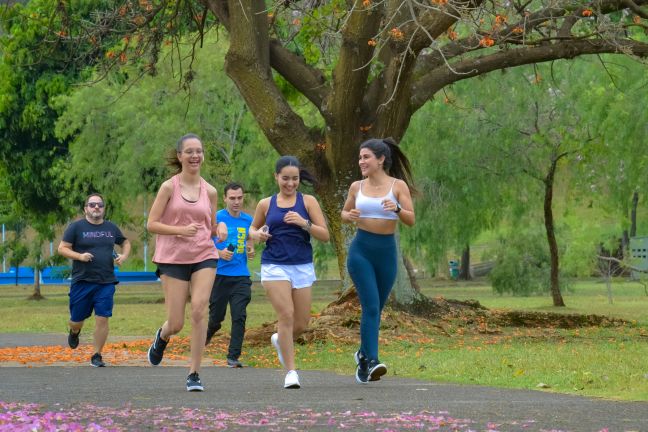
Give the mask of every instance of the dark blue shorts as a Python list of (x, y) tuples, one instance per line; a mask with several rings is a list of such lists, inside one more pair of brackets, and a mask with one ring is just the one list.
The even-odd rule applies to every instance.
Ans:
[(96, 316), (107, 317), (111, 317), (114, 303), (115, 286), (113, 283), (103, 284), (81, 281), (79, 281), (71, 284), (69, 296), (70, 300), (69, 305), (71, 321), (75, 322), (79, 322), (83, 321), (92, 315), (93, 309)]

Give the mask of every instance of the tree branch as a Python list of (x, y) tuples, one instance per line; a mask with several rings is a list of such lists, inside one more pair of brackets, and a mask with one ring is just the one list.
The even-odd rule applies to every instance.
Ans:
[(533, 47), (522, 47), (471, 58), (451, 64), (452, 70), (446, 65), (441, 66), (422, 77), (414, 83), (412, 93), (412, 105), (416, 111), (439, 90), (450, 84), (497, 70), (518, 66), (561, 59), (571, 59), (578, 56), (590, 54), (617, 53), (631, 54), (640, 57), (648, 57), (648, 44), (629, 40), (589, 40), (584, 40), (559, 42), (552, 44)]
[(321, 71), (308, 65), (302, 58), (282, 46), (278, 40), (274, 39), (270, 41), (270, 65), (276, 71), (316, 106), (325, 117), (326, 112), (322, 108), (322, 104), (328, 95), (330, 91), (328, 84), (324, 75)]

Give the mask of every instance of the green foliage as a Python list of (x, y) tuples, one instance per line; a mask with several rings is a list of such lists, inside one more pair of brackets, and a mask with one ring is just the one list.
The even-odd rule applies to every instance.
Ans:
[(512, 232), (507, 236), (500, 238), (496, 254), (496, 265), (489, 275), (494, 291), (500, 294), (511, 294), (524, 296), (547, 293), (549, 289), (549, 253), (546, 240), (546, 236), (540, 228)]
[[(54, 135), (54, 124), (60, 112), (52, 103), (54, 98), (68, 92), (71, 85), (83, 77), (85, 65), (70, 62), (79, 46), (63, 42), (62, 35), (63, 18), (56, 14), (57, 3), (44, 0), (35, 0), (2, 7), (0, 38), (1, 54), (0, 63), (0, 164), (7, 176), (13, 210), (31, 222), (48, 217), (50, 213), (63, 218), (67, 209), (59, 202), (59, 195), (65, 193), (58, 188), (52, 166), (67, 154), (67, 142), (58, 140)], [(69, 12), (75, 15), (96, 6), (97, 2), (84, 2), (83, 7), (71, 8)]]
[(267, 189), (268, 181), (257, 176), (260, 171), (272, 178), (269, 161), (274, 153), (264, 142), (238, 93), (223, 71), (223, 60), (226, 42), (209, 37), (205, 42), (206, 48), (222, 54), (202, 57), (193, 60), (194, 77), (190, 87), (180, 87), (178, 71), (183, 66), (172, 63), (169, 49), (155, 67), (159, 73), (154, 77), (147, 76), (122, 82), (107, 79), (91, 86), (80, 88), (69, 96), (61, 98), (57, 101), (65, 111), (57, 124), (57, 134), (62, 139), (72, 139), (69, 158), (56, 167), (66, 189), (80, 191), (67, 202), (73, 206), (90, 190), (100, 190), (112, 205), (113, 219), (123, 219), (132, 211), (131, 204), (136, 197), (155, 193), (161, 183), (171, 172), (165, 167), (167, 158), (174, 152), (176, 140), (185, 133), (194, 132), (200, 136), (206, 148), (206, 158), (202, 176), (217, 187), (232, 179), (243, 182), (248, 190)]

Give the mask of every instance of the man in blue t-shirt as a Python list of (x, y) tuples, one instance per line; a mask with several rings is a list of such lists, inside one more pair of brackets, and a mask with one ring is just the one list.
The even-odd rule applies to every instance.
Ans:
[(228, 183), (224, 189), (224, 200), (227, 207), (217, 212), (216, 218), (218, 223), (223, 222), (227, 225), (228, 233), (227, 240), (220, 242), (213, 238), (219, 254), (216, 278), (211, 293), (209, 309), (209, 320), (206, 339), (206, 345), (220, 328), (225, 316), (228, 302), (230, 306), (231, 323), (231, 336), (227, 358), (227, 365), (235, 369), (243, 366), (239, 360), (245, 331), (246, 316), (246, 309), (251, 299), (251, 284), (250, 273), (247, 266), (248, 259), (252, 259), (255, 253), (253, 244), (248, 241), (249, 229), (253, 219), (249, 214), (242, 212), (244, 193), (243, 187), (237, 183)]
[[(120, 265), (128, 258), (131, 248), (130, 243), (115, 224), (105, 220), (105, 204), (102, 196), (96, 193), (88, 196), (85, 201), (84, 210), (85, 217), (69, 224), (58, 247), (59, 254), (72, 260), (72, 279), (69, 295), (69, 305), (70, 315), (68, 341), (69, 348), (76, 349), (79, 343), (79, 335), (85, 320), (95, 313), (94, 352), (91, 358), (91, 365), (97, 367), (105, 367), (101, 353), (108, 336), (108, 320), (112, 315), (115, 286), (118, 282), (114, 272), (114, 265)], [(121, 245), (122, 254), (115, 254), (114, 245)]]

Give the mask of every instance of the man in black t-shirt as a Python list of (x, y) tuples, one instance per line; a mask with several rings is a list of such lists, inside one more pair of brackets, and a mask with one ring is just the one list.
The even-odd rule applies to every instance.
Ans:
[[(105, 367), (101, 354), (108, 335), (108, 318), (112, 316), (113, 300), (117, 280), (114, 273), (114, 265), (120, 265), (127, 259), (131, 249), (130, 242), (123, 235), (119, 228), (111, 222), (104, 220), (105, 208), (103, 197), (98, 194), (92, 194), (87, 197), (84, 208), (85, 217), (70, 224), (63, 234), (63, 238), (58, 247), (59, 254), (73, 260), (72, 269), (72, 279), (69, 296), (70, 300), (69, 304), (70, 314), (68, 341), (70, 348), (75, 349), (79, 343), (79, 334), (85, 320), (95, 312), (94, 346), (95, 352), (91, 358), (91, 365), (97, 367)], [(114, 249), (115, 244), (122, 246), (122, 254), (115, 254)]]

